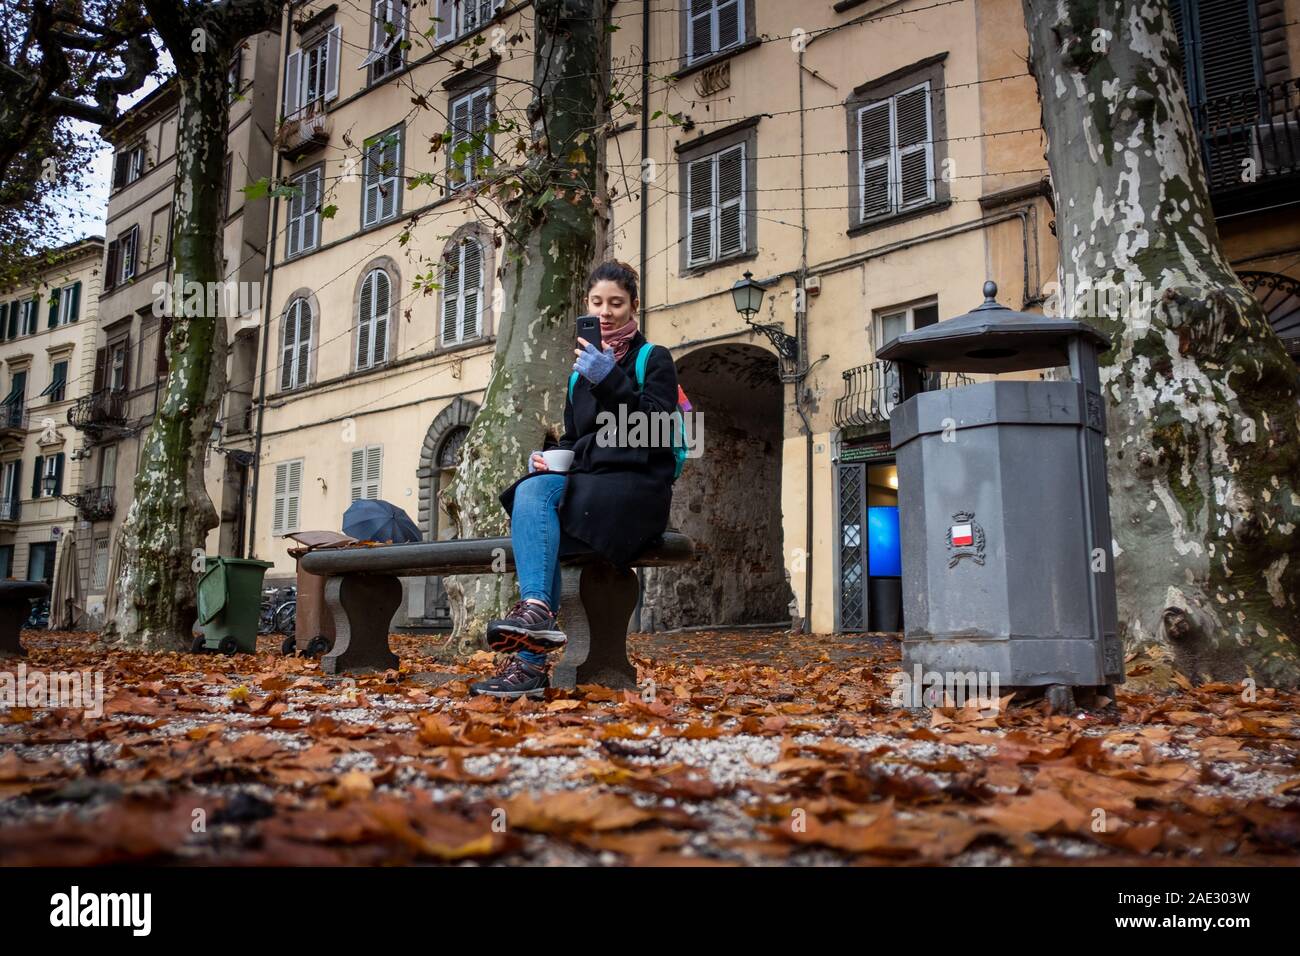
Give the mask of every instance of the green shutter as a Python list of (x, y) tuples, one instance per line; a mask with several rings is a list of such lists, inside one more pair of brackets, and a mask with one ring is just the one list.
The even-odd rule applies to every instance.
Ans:
[(0, 303), (0, 341), (6, 340), (7, 336), (8, 313), (9, 307), (7, 303)]
[(47, 327), (52, 328), (56, 327), (58, 323), (58, 316), (60, 296), (60, 289), (53, 289), (51, 295), (49, 306)]
[(35, 465), (33, 477), (32, 492), (31, 497), (35, 499), (40, 497), (41, 492), (40, 487), (44, 460), (43, 456), (37, 455), (35, 461)]
[(70, 307), (70, 321), (75, 322), (79, 320), (79, 309), (80, 303), (81, 283), (77, 282), (71, 288), (71, 295), (72, 303)]
[(10, 339), (16, 338), (18, 334), (19, 306), (19, 302), (16, 300), (11, 303), (9, 308), (8, 331), (7, 337)]
[(65, 454), (61, 452), (56, 455), (56, 477), (54, 494), (57, 496), (61, 494), (63, 489), (63, 479)]

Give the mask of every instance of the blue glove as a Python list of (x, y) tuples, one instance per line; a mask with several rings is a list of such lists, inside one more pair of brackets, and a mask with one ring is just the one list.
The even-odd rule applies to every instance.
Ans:
[(594, 385), (600, 383), (614, 367), (615, 363), (612, 347), (606, 346), (604, 351), (599, 351), (592, 343), (588, 342), (583, 352), (579, 353), (574, 368)]
[(533, 461), (533, 456), (541, 454), (541, 450), (536, 450), (529, 454), (528, 463), (528, 473), (531, 474), (536, 470)]

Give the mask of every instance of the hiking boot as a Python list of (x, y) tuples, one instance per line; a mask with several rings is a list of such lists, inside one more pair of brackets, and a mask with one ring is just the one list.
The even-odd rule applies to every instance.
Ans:
[(513, 655), (512, 654), (493, 677), (471, 684), (469, 690), (470, 696), (481, 695), (503, 698), (533, 697), (540, 698), (544, 696), (545, 690), (549, 685), (549, 669), (546, 665), (534, 666)]
[(564, 647), (567, 642), (567, 636), (558, 629), (555, 615), (541, 605), (529, 601), (521, 600), (512, 607), (506, 618), (489, 622), (487, 629), (487, 643), (493, 650), (504, 653), (512, 653), (522, 650), (545, 653)]

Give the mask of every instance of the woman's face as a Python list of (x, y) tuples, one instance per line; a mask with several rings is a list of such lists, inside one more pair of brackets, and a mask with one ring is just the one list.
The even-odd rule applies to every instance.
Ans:
[(587, 296), (587, 306), (589, 313), (598, 316), (601, 322), (602, 333), (613, 331), (626, 324), (631, 318), (637, 304), (621, 286), (611, 280), (600, 280), (592, 286)]

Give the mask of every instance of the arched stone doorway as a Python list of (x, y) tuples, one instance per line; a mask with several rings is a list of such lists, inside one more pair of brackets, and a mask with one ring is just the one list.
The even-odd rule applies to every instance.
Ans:
[(675, 357), (679, 379), (703, 425), (703, 455), (688, 459), (674, 490), (670, 525), (694, 538), (702, 559), (684, 568), (646, 569), (641, 622), (644, 630), (663, 630), (686, 626), (729, 625), (788, 622), (793, 595), (784, 572), (781, 489), (784, 388), (778, 376), (777, 358), (770, 352), (751, 344), (712, 345)]
[[(426, 541), (446, 540), (454, 534), (450, 520), (439, 502), (439, 493), (447, 487), (459, 462), (459, 455), (471, 423), (480, 407), (475, 403), (458, 396), (434, 419), (424, 438), (417, 475), (419, 486), (418, 524)], [(413, 620), (420, 619), (427, 625), (451, 627), (449, 604), (441, 577), (431, 576), (413, 581), (407, 615)]]

